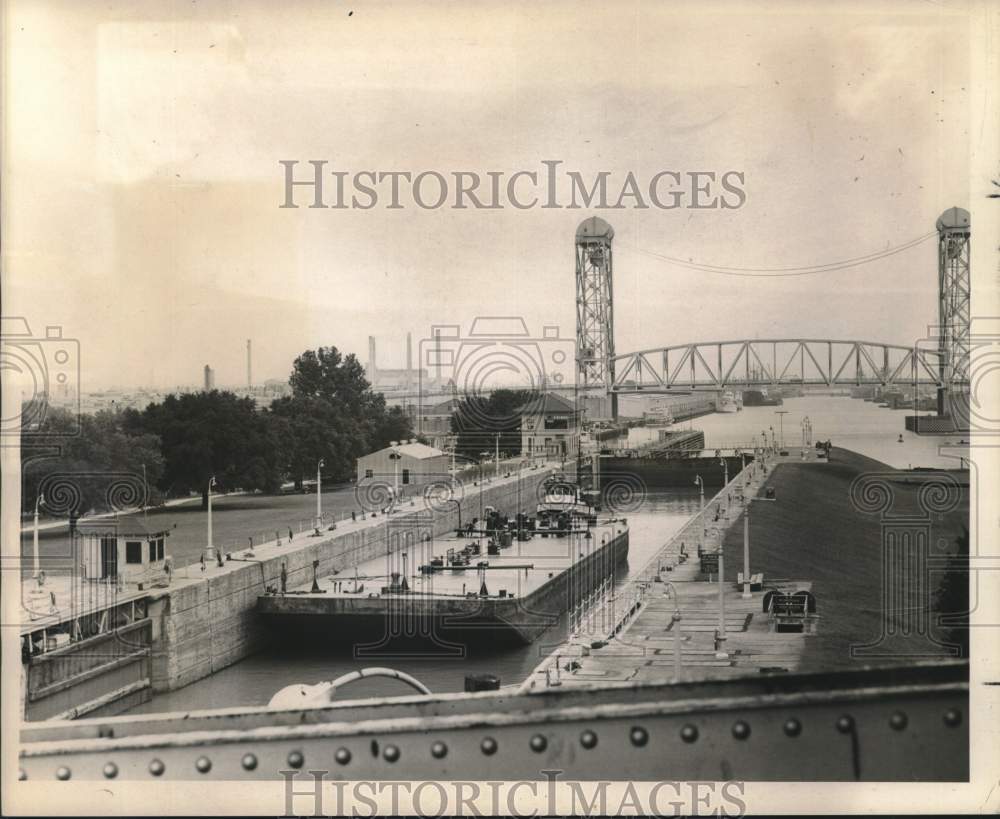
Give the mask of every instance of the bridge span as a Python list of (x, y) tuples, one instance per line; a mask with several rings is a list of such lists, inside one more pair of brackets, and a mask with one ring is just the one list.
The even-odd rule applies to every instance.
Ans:
[(617, 355), (612, 358), (614, 377), (610, 388), (613, 393), (641, 393), (661, 394), (789, 385), (826, 387), (874, 385), (942, 388), (942, 353), (938, 350), (853, 340), (801, 339), (786, 338), (698, 342), (674, 345)]

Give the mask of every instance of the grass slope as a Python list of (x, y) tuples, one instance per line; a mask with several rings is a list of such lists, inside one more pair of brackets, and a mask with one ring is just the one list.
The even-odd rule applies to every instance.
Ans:
[[(912, 652), (944, 653), (923, 637), (914, 636), (905, 641), (905, 647), (894, 641), (896, 656), (877, 660), (851, 659), (850, 646), (875, 642), (883, 630), (882, 583), (883, 566), (881, 516), (857, 510), (850, 498), (850, 483), (861, 474), (877, 473), (887, 477), (908, 475), (851, 451), (834, 448), (829, 464), (788, 462), (772, 471), (767, 485), (775, 487), (776, 503), (754, 503), (752, 510), (750, 544), (751, 571), (764, 573), (765, 580), (783, 578), (812, 581), (820, 620), (817, 638), (809, 640), (803, 666), (808, 669), (857, 667), (862, 664), (885, 664), (913, 661)], [(968, 524), (969, 506), (968, 488), (963, 488), (961, 501), (953, 512), (932, 515), (929, 541), (931, 557), (955, 553), (955, 539)], [(729, 531), (724, 542), (727, 579), (735, 580), (743, 561), (743, 517)], [(919, 485), (893, 484), (892, 514), (923, 515), (917, 500)], [(940, 581), (940, 574), (930, 574), (929, 591), (934, 592)], [(938, 634), (935, 612), (929, 611), (933, 632)], [(930, 595), (924, 604), (930, 610), (934, 600)]]

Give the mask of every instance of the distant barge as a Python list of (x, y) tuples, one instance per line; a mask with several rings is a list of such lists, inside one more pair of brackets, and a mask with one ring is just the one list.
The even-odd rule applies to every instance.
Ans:
[(299, 590), (274, 589), (258, 598), (257, 609), (282, 641), (300, 640), (315, 648), (327, 644), (353, 643), (357, 657), (407, 653), (411, 646), (419, 645), (419, 655), (460, 655), (465, 645), (530, 644), (570, 610), (584, 603), (600, 590), (610, 591), (627, 564), (629, 533), (626, 519), (599, 519), (596, 509), (582, 502), (574, 490), (571, 496), (546, 496), (534, 517), (522, 515), (507, 519), (488, 506), (485, 521), (474, 521), (447, 539), (427, 539), (361, 564), (354, 571), (319, 579), (310, 587)]

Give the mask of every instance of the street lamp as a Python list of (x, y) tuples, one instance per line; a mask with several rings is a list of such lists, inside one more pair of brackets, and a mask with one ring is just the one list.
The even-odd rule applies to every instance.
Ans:
[(500, 476), (500, 465), (499, 448), (500, 434), (498, 431), (495, 435), (495, 462), (496, 478), (499, 482)]
[(397, 450), (392, 448), (388, 456), (394, 464), (393, 503), (398, 498), (399, 488), (399, 468), (398, 461), (403, 457)]
[(720, 457), (720, 464), (724, 466), (724, 486), (727, 486), (729, 482), (728, 479), (728, 463), (725, 457)]
[(672, 682), (679, 682), (682, 671), (682, 661), (680, 623), (682, 618), (679, 606), (679, 598), (675, 585), (671, 582), (667, 581), (665, 584), (665, 596), (672, 596), (675, 604), (671, 619), (671, 629), (673, 632), (673, 659), (674, 665)]
[(212, 499), (212, 489), (216, 484), (216, 479), (213, 475), (209, 481), (207, 489), (207, 508), (208, 512), (207, 519), (207, 537), (206, 560), (209, 561), (215, 559), (215, 549), (213, 541)]
[(743, 557), (743, 591), (742, 595), (743, 599), (750, 599), (752, 596), (751, 592), (749, 554), (750, 546), (749, 538), (750, 524), (750, 511), (753, 502), (776, 502), (775, 498), (748, 497), (746, 503), (744, 520)]
[[(700, 492), (700, 509), (699, 516), (704, 511), (704, 482), (700, 475), (696, 475), (694, 482), (699, 486)], [(700, 521), (699, 532), (700, 530), (699, 539), (700, 544), (699, 553), (704, 550), (704, 518), (702, 517)]]
[(40, 493), (36, 499), (34, 510), (33, 541), (33, 571), (32, 578), (37, 579), (39, 575), (40, 569), (39, 540), (39, 506), (44, 503), (44, 495)]
[(317, 485), (316, 494), (316, 528), (318, 532), (321, 528), (322, 522), (321, 493), (321, 469), (325, 463), (324, 459), (318, 459), (316, 475)]
[[(780, 446), (784, 449), (783, 426), (783, 416), (790, 412), (786, 410), (774, 412), (779, 415), (779, 434)], [(772, 430), (773, 433), (773, 427)]]

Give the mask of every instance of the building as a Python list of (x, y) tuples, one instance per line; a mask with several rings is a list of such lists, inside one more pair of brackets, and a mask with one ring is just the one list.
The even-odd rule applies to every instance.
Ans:
[(417, 429), (422, 436), (429, 440), (434, 447), (445, 450), (450, 444), (453, 436), (451, 424), (452, 416), (462, 402), (460, 398), (454, 397), (445, 401), (419, 409), (417, 420)]
[(107, 581), (151, 584), (164, 581), (166, 574), (165, 540), (171, 533), (166, 529), (150, 528), (138, 515), (118, 518), (103, 518), (79, 523), (74, 537), (78, 539), (78, 553), (81, 559), (84, 579), (91, 581)]
[(554, 393), (543, 393), (539, 399), (520, 409), (521, 416), (522, 455), (572, 459), (577, 457), (579, 449), (580, 411), (575, 404)]
[(449, 479), (449, 457), (439, 449), (412, 440), (404, 442), (394, 442), (389, 446), (357, 459), (357, 483), (378, 482), (399, 486), (401, 490), (408, 485), (428, 483), (432, 481)]

